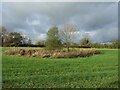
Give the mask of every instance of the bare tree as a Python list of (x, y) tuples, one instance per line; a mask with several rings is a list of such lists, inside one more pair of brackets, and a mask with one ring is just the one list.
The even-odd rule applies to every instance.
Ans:
[(59, 32), (60, 37), (63, 43), (66, 43), (67, 50), (69, 51), (70, 43), (73, 42), (73, 41), (77, 35), (78, 34), (78, 30), (79, 30), (77, 26), (74, 24), (64, 24), (62, 28)]

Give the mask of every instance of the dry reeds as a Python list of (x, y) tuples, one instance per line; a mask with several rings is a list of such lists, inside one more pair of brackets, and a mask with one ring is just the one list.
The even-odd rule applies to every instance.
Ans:
[(5, 54), (10, 55), (25, 56), (37, 57), (42, 58), (70, 58), (81, 57), (85, 57), (90, 56), (96, 54), (100, 54), (100, 52), (95, 49), (80, 50), (68, 51), (70, 52), (63, 50), (38, 50), (28, 49), (30, 50), (26, 49), (10, 49), (12, 50), (8, 50), (4, 52)]

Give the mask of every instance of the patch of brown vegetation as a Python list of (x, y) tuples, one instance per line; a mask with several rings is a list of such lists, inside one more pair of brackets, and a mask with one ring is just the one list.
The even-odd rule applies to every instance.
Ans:
[(25, 56), (37, 57), (42, 58), (70, 58), (81, 57), (85, 57), (90, 56), (96, 54), (100, 54), (100, 52), (94, 49), (84, 50), (80, 50), (68, 51), (70, 52), (63, 50), (38, 50), (28, 49), (30, 50), (26, 49), (10, 49), (12, 50), (8, 50), (3, 53), (9, 55)]

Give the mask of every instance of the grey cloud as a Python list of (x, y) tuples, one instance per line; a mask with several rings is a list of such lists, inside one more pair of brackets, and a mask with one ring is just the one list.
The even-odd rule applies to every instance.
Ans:
[[(118, 31), (114, 28), (117, 28), (117, 3), (102, 3), (96, 2), (87, 3), (79, 2), (75, 3), (71, 2), (51, 3), (37, 3), (33, 2), (29, 3), (22, 3), (18, 2), (20, 3), (3, 3), (3, 8), (2, 12), (3, 18), (3, 24), (8, 30), (13, 31), (23, 32), (23, 29), (25, 34), (32, 38), (32, 40), (36, 41), (41, 39), (45, 39), (45, 34), (49, 28), (50, 28), (55, 25), (57, 26), (61, 26), (63, 24), (67, 22), (70, 22), (75, 24), (79, 27), (81, 32), (87, 32), (85, 31), (92, 32), (96, 32), (96, 35), (93, 35), (92, 40), (93, 41), (98, 41), (102, 40), (103, 42), (106, 38), (106, 41), (112, 38), (116, 37), (117, 36), (110, 33), (111, 32), (116, 34), (117, 32)], [(109, 29), (107, 34), (102, 34), (103, 31)]]
[(114, 27), (116, 27), (118, 18), (117, 13), (118, 13), (117, 8), (117, 3), (115, 4), (110, 4), (109, 6), (109, 3), (106, 3), (106, 7), (104, 4), (104, 7), (101, 3), (100, 5), (102, 6), (100, 7), (101, 6), (98, 7), (97, 7), (96, 3), (92, 9), (90, 9), (91, 12), (81, 15), (82, 14), (77, 15), (70, 19), (74, 22), (77, 22), (81, 28), (87, 31), (88, 29), (88, 31), (93, 30), (97, 30), (97, 29), (106, 27), (107, 25), (111, 25), (111, 23), (116, 23), (112, 25), (114, 25)]
[(115, 38), (118, 38), (118, 29), (116, 28), (106, 28), (108, 29), (105, 28), (103, 29), (99, 29), (98, 31), (94, 31), (95, 34), (91, 37), (91, 40), (94, 42), (105, 42), (110, 41)]

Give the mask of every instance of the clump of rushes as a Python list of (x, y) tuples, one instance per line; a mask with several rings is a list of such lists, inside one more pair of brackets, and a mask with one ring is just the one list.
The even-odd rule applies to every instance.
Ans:
[(100, 52), (95, 49), (80, 50), (68, 51), (70, 52), (63, 50), (40, 50), (28, 49), (30, 50), (26, 49), (10, 49), (12, 50), (8, 50), (3, 53), (9, 55), (25, 56), (35, 57), (42, 58), (71, 58), (82, 57), (86, 57), (91, 56), (95, 54), (100, 54)]

